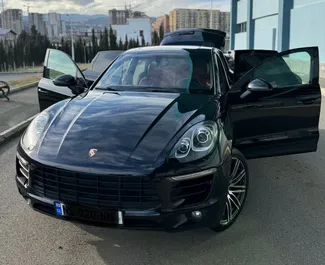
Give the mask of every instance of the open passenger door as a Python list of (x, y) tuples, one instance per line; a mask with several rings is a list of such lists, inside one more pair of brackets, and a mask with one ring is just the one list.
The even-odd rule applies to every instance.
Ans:
[(66, 86), (55, 85), (53, 81), (59, 76), (65, 75), (69, 75), (74, 78), (76, 82), (76, 86), (82, 91), (86, 91), (88, 88), (87, 83), (84, 76), (82, 72), (77, 65), (71, 58), (70, 56), (63, 52), (59, 50), (53, 49), (48, 49), (45, 58), (44, 63), (43, 76), (38, 85), (38, 95), (40, 110), (41, 111), (54, 104), (64, 99), (75, 96), (70, 88)]
[(321, 103), (321, 92), (319, 84), (319, 56), (317, 46), (286, 51), (270, 57), (248, 72), (235, 83), (230, 90), (228, 96), (234, 132), (234, 145), (248, 158), (256, 158), (310, 152), (316, 151), (319, 138), (319, 122)]

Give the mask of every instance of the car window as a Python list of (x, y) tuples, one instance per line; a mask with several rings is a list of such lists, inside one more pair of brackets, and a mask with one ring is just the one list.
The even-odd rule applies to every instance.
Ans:
[(180, 49), (180, 52), (170, 53), (163, 52), (151, 53), (140, 52), (123, 55), (116, 60), (99, 81), (95, 88), (102, 89), (106, 87), (132, 90), (137, 89), (152, 88), (151, 90), (155, 90), (163, 89), (164, 91), (169, 90), (172, 92), (178, 91), (184, 93), (213, 93), (213, 70), (212, 65), (211, 52), (187, 52)]
[(45, 74), (44, 72), (44, 77), (52, 80), (56, 78), (57, 76), (65, 74), (68, 74), (74, 77), (76, 77), (78, 71), (76, 66), (72, 60), (68, 55), (61, 51), (57, 50), (51, 50), (49, 54)]
[(272, 84), (273, 88), (281, 88), (294, 86), (304, 84), (310, 84), (312, 80), (311, 80), (310, 76), (311, 64), (311, 59), (310, 55), (306, 52), (297, 52), (289, 54), (286, 55), (273, 57), (263, 63), (253, 72), (253, 78), (260, 78)]

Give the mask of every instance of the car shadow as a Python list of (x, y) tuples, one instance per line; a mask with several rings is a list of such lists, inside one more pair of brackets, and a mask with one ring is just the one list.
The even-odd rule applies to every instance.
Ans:
[[(309, 247), (317, 248), (314, 241), (322, 242), (324, 233), (316, 233), (314, 227), (322, 226), (321, 215), (310, 214), (316, 207), (323, 207), (319, 203), (325, 200), (325, 195), (319, 200), (319, 186), (323, 185), (323, 169), (318, 165), (325, 165), (325, 131), (321, 129), (318, 151), (313, 153), (261, 159), (248, 161), (250, 172), (250, 189), (244, 209), (242, 214), (231, 228), (221, 233), (216, 233), (208, 229), (199, 229), (181, 232), (152, 231), (142, 230), (118, 229), (90, 226), (78, 223), (74, 224), (81, 229), (94, 236), (95, 240), (86, 241), (95, 248), (105, 264), (198, 264), (211, 256), (214, 263), (232, 264), (236, 261), (242, 264), (259, 264), (260, 259), (274, 260), (276, 264), (294, 264), (295, 259), (299, 263), (298, 256), (301, 251), (297, 244), (306, 244), (305, 248), (307, 252)], [(250, 253), (249, 258), (256, 257), (256, 263), (249, 263), (242, 253)], [(235, 248), (240, 248), (240, 251), (231, 251)]]

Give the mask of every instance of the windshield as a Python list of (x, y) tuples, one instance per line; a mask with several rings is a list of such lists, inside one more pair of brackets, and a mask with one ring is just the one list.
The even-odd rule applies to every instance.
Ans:
[(213, 94), (213, 79), (211, 55), (211, 50), (194, 50), (192, 51), (178, 50), (175, 52), (158, 51), (148, 53), (148, 52), (129, 53), (121, 56), (106, 72), (96, 86), (95, 89), (134, 90), (141, 90), (159, 92), (197, 93)]

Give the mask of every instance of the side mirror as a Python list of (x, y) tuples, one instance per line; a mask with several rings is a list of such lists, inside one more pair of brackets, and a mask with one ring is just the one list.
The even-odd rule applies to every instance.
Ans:
[(61, 76), (57, 76), (53, 81), (53, 84), (57, 86), (67, 86), (65, 87), (75, 86), (77, 84), (76, 80), (73, 76), (69, 75), (59, 75)]
[(78, 95), (82, 93), (83, 92), (82, 89), (79, 88), (77, 84), (77, 81), (73, 76), (69, 75), (59, 75), (61, 76), (57, 76), (53, 81), (53, 84), (56, 86), (62, 86), (67, 87), (71, 90), (73, 94)]
[(252, 93), (259, 92), (267, 92), (272, 91), (273, 88), (271, 84), (261, 79), (255, 79), (248, 84), (247, 89), (241, 96), (242, 99), (247, 97), (251, 95)]
[(271, 84), (270, 84), (265, 81), (261, 79), (255, 79), (248, 84), (247, 89), (248, 90), (252, 92), (266, 92), (272, 90), (272, 88)]

